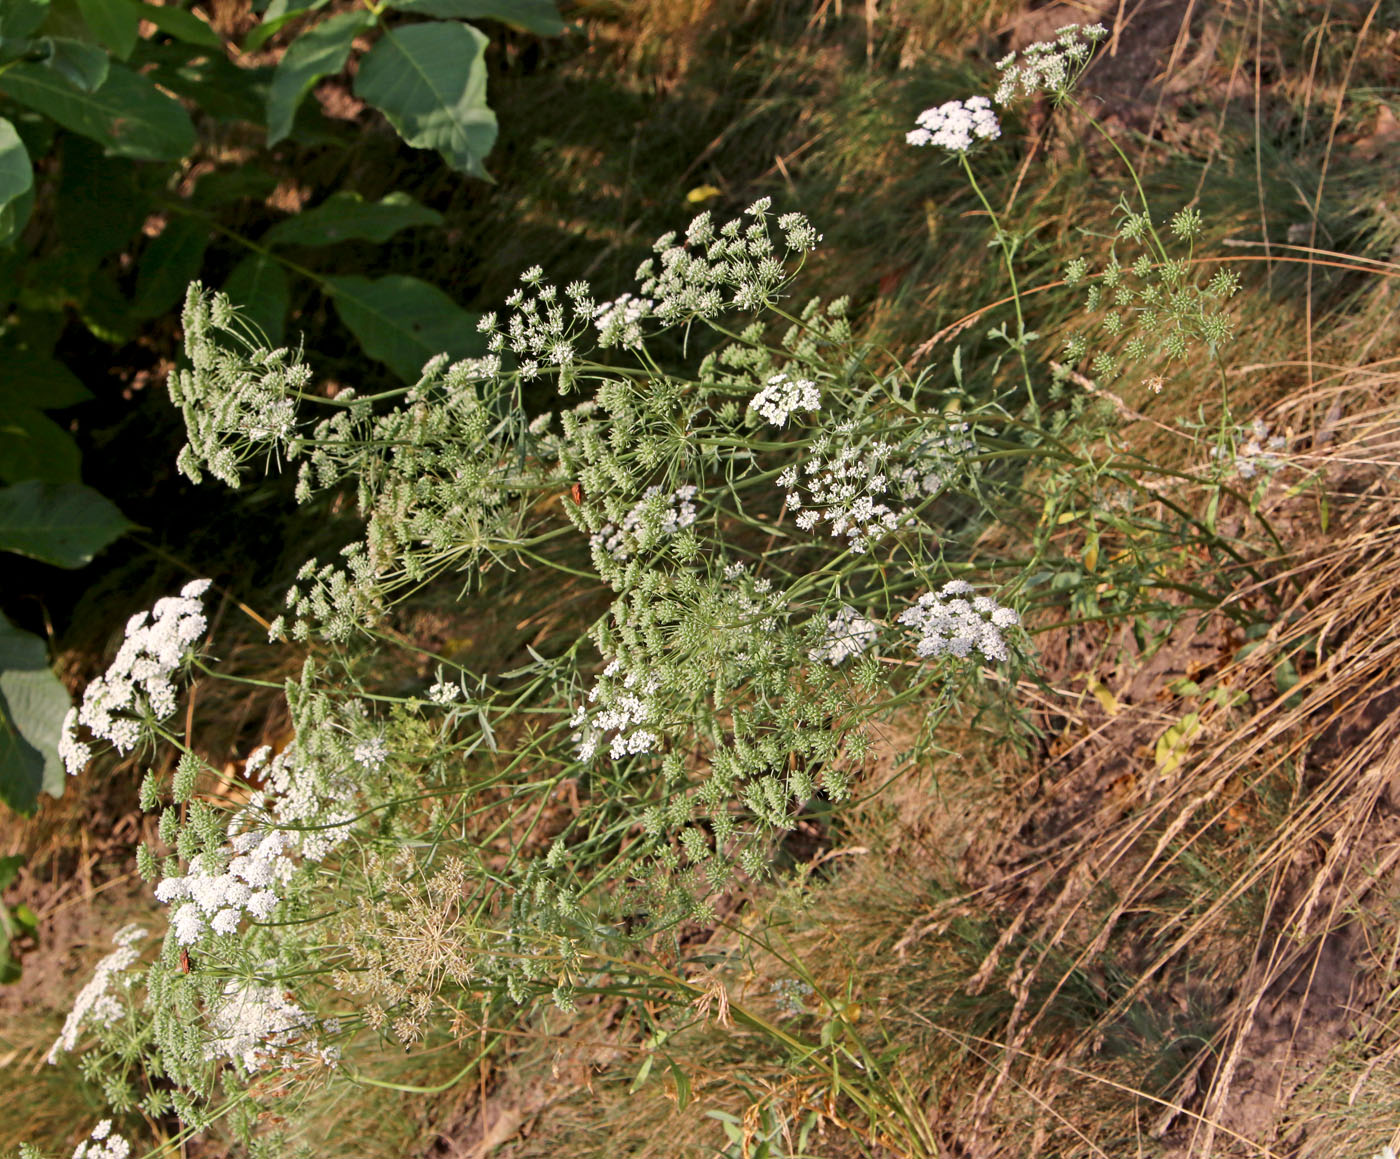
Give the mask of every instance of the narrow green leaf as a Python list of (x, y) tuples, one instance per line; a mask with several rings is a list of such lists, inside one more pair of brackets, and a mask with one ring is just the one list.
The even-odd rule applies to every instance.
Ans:
[(92, 34), (121, 60), (129, 58), (137, 42), (141, 15), (137, 6), (132, 0), (77, 0), (78, 9)]
[(486, 103), (486, 71), (483, 58), (487, 37), (467, 25), (449, 22), (430, 22), (386, 29), (383, 37), (362, 60), (354, 85), (356, 95), (382, 111), (407, 143), (416, 147), (436, 149), (453, 168), (467, 174), (490, 180), (482, 162), (497, 138), (497, 119)]
[(18, 811), (33, 812), (39, 791), (60, 797), (66, 784), (66, 770), (57, 752), (63, 719), (71, 706), (70, 696), (51, 670), (44, 641), (15, 627), (0, 615), (0, 718), (0, 797)]
[(248, 34), (243, 45), (244, 52), (254, 52), (260, 49), (265, 42), (294, 20), (325, 7), (331, 0), (272, 0), (263, 14), (261, 23)]
[(401, 11), (445, 19), (475, 20), (480, 19), (496, 20), (541, 36), (554, 36), (562, 33), (566, 26), (553, 0), (387, 0), (386, 6)]
[(405, 383), (417, 382), (423, 365), (443, 351), (455, 359), (484, 353), (484, 342), (476, 329), (476, 316), (463, 311), (441, 290), (409, 276), (391, 275), (371, 281), (359, 275), (327, 279), (327, 286), (340, 316), (370, 356), (386, 363)]
[(677, 1106), (678, 1111), (684, 1111), (690, 1102), (691, 1096), (691, 1086), (689, 1078), (676, 1062), (670, 1061), (671, 1074), (676, 1084)]
[(287, 48), (277, 69), (267, 99), (268, 146), (273, 145), (290, 135), (296, 110), (314, 84), (324, 77), (340, 72), (348, 59), (353, 39), (372, 26), (375, 19), (370, 12), (356, 10), (335, 15), (306, 30)]
[(0, 489), (0, 550), (8, 550), (64, 568), (78, 568), (89, 562), (100, 549), (134, 526), (115, 505), (91, 488), (75, 483), (54, 485), (35, 481), (27, 481)]
[(392, 192), (378, 202), (366, 203), (357, 192), (342, 191), (332, 195), (319, 205), (271, 227), (260, 241), (266, 246), (289, 245), (321, 246), (348, 240), (364, 240), (381, 243), (400, 230), (416, 226), (441, 224), (442, 218), (439, 213), (421, 205), (405, 192)]
[(154, 24), (160, 31), (173, 38), (193, 45), (215, 49), (223, 49), (223, 40), (210, 25), (191, 12), (180, 8), (139, 3), (137, 7), (141, 18)]
[(15, 483), (33, 479), (52, 484), (77, 483), (80, 478), (81, 453), (69, 433), (51, 419), (32, 407), (12, 405), (0, 412), (0, 482)]
[(187, 101), (204, 115), (226, 123), (263, 124), (267, 95), (275, 70), (271, 65), (241, 67), (233, 62), (224, 51), (214, 51), (175, 40), (146, 40), (139, 51), (143, 64), (143, 73), (160, 87)]
[(111, 64), (107, 81), (94, 93), (77, 92), (43, 66), (18, 62), (0, 74), (0, 92), (58, 122), (64, 127), (102, 143), (113, 154), (139, 159), (176, 160), (192, 150), (195, 140), (194, 127), (181, 104), (162, 93), (143, 76), (119, 64)]
[(74, 39), (55, 36), (46, 38), (43, 42), (49, 50), (49, 55), (39, 63), (57, 74), (68, 83), (84, 92), (95, 92), (105, 81), (109, 71), (109, 57), (107, 52), (97, 46)]
[[(28, 153), (13, 124), (5, 118), (0, 118), (0, 244), (6, 242), (21, 230), (28, 217), (27, 205), (32, 207), (33, 189), (33, 171)], [(9, 215), (8, 221), (3, 217)]]
[(182, 299), (189, 283), (198, 277), (210, 239), (209, 227), (204, 221), (190, 217), (176, 217), (167, 224), (164, 230), (147, 245), (139, 260), (136, 287), (132, 309), (137, 318), (152, 318), (166, 312)]
[(235, 305), (239, 306), (246, 317), (259, 326), (270, 344), (275, 347), (281, 344), (285, 331), (285, 321), (290, 302), (290, 294), (287, 275), (281, 263), (269, 255), (253, 254), (245, 258), (236, 266), (223, 286), (223, 290)]

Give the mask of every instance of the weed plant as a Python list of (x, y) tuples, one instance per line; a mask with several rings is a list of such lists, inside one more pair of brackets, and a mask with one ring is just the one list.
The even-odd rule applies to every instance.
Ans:
[[(993, 102), (976, 96), (927, 110), (907, 138), (962, 171), (990, 221), (990, 251), (1005, 273), (1007, 308), (985, 320), (998, 356), (972, 374), (960, 357), (915, 372), (855, 332), (846, 300), (798, 297), (820, 226), (763, 198), (727, 222), (706, 213), (658, 240), (630, 288), (605, 301), (583, 280), (559, 287), (535, 267), (482, 327), (485, 357), (430, 360), (413, 386), (366, 394), (318, 387), (312, 352), (273, 347), (227, 296), (191, 285), (182, 318), (188, 364), (169, 384), (189, 432), (180, 470), (237, 487), (256, 469), (294, 469), (300, 502), (356, 505), (365, 533), (333, 560), (309, 559), (268, 633), (306, 656), (284, 688), (291, 739), (253, 752), (232, 772), (202, 762), (177, 713), (181, 681), (221, 677), (198, 579), (130, 622), (118, 657), (65, 722), (64, 759), (78, 772), (100, 744), (145, 756), (166, 745), (181, 753), (172, 776), (147, 775), (141, 805), (159, 816), (159, 840), (139, 850), (139, 870), (170, 913), (167, 931), (121, 929), (53, 1049), (56, 1063), (73, 1054), (110, 1109), (80, 1151), (121, 1159), (136, 1123), (183, 1139), (222, 1122), (256, 1156), (310, 1151), (296, 1109), (324, 1091), (396, 1085), (373, 1065), (386, 1048), (483, 1041), (502, 1018), (570, 1014), (602, 997), (619, 1002), (657, 1044), (699, 1022), (738, 1029), (790, 1063), (806, 1104), (903, 1155), (940, 1150), (910, 1085), (852, 1001), (771, 940), (749, 946), (789, 971), (771, 1003), (734, 1000), (715, 961), (694, 950), (704, 932), (731, 924), (742, 900), (785, 887), (784, 841), (813, 809), (846, 810), (868, 775), (883, 722), (918, 718), (898, 763), (920, 762), (945, 719), (989, 716), (1024, 741), (1018, 693), (1037, 686), (1033, 619), (1166, 624), (1218, 607), (1245, 584), (1265, 603), (1277, 598), (1267, 554), (1279, 542), (1257, 501), (1264, 481), (1291, 466), (1288, 445), (1232, 410), (1224, 361), (1239, 280), (1194, 252), (1203, 223), (1190, 207), (1162, 217), (1112, 136), (1136, 194), (1119, 207), (1106, 265), (1064, 254), (1063, 279), (1085, 293), (1083, 324), (1054, 350), (1036, 331), (1020, 278), (1027, 239), (1006, 227), (978, 180), (978, 162), (1000, 134)], [(510, 666), (477, 666), (409, 635), (405, 610), (447, 583), (474, 618), (501, 619), (521, 592), (548, 594), (547, 630)], [(1218, 394), (1179, 435), (1197, 446), (1196, 470), (1156, 468), (1119, 433), (1135, 412), (1116, 391), (1186, 358), (1210, 368)], [(1074, 27), (1000, 65), (1002, 102), (1041, 92), (1066, 102), (1103, 29)], [(752, 1122), (717, 1120), (735, 1148), (803, 1149), (817, 1119), (788, 1120), (756, 1101)], [(652, 1052), (669, 1071), (680, 1104), (692, 1081), (679, 1057)], [(1058, 950), (1078, 1003), (1104, 999)], [(410, 690), (395, 686), (396, 651), (425, 673)], [(1187, 556), (1204, 561), (1194, 581), (1173, 578), (1167, 565)], [(1248, 527), (1216, 519), (1225, 500), (1253, 513)], [(1071, 556), (1057, 538), (1068, 523), (1085, 533)], [(1242, 602), (1229, 608), (1243, 629), (1260, 615)]]

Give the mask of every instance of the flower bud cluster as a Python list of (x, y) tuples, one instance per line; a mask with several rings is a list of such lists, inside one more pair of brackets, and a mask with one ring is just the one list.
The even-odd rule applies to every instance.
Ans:
[(994, 97), (998, 104), (1006, 105), (1020, 93), (1029, 96), (1043, 91), (1061, 99), (1069, 92), (1088, 63), (1095, 44), (1109, 35), (1103, 24), (1084, 25), (1070, 24), (1059, 29), (1054, 40), (1031, 44), (1018, 53), (1013, 52), (998, 62), (996, 67), (1003, 75)]
[(590, 537), (590, 543), (595, 553), (603, 553), (620, 562), (625, 562), (637, 553), (646, 551), (695, 522), (698, 512), (694, 501), (698, 493), (697, 486), (686, 484), (667, 495), (659, 485), (648, 488), (641, 499), (627, 513), (619, 525), (608, 523)]
[(297, 352), (264, 347), (224, 294), (207, 292), (199, 281), (189, 286), (182, 314), (185, 347), (193, 369), (172, 372), (167, 383), (171, 399), (183, 412), (188, 439), (176, 462), (180, 471), (197, 484), (204, 468), (230, 488), (241, 484), (241, 467), (251, 459), (276, 453), (296, 454), (296, 399), (311, 382), (311, 372)]

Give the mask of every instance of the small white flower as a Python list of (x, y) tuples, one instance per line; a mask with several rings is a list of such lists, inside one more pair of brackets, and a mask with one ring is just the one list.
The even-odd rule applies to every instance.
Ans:
[(462, 689), (458, 685), (439, 681), (430, 686), (427, 690), (427, 698), (434, 703), (444, 706), (449, 706), (457, 701), (462, 695)]
[(843, 605), (827, 623), (823, 642), (808, 653), (810, 659), (838, 666), (851, 657), (860, 655), (875, 643), (878, 633), (877, 625), (849, 606)]
[(977, 140), (994, 140), (1000, 136), (1000, 124), (988, 98), (975, 96), (963, 101), (953, 100), (936, 107), (924, 110), (916, 120), (917, 128), (906, 134), (906, 143), (916, 146), (935, 145), (954, 153), (967, 153)]
[(358, 743), (353, 751), (352, 756), (354, 761), (369, 771), (375, 771), (384, 765), (390, 753), (383, 737), (377, 736)]
[(975, 648), (989, 661), (1005, 661), (1011, 656), (1002, 631), (1019, 625), (1020, 619), (1014, 609), (1003, 607), (989, 597), (982, 596), (970, 601), (964, 597), (975, 592), (970, 584), (962, 580), (952, 580), (936, 593), (926, 593), (898, 617), (898, 623), (916, 630), (915, 653), (926, 659), (949, 654), (957, 658), (967, 658)]
[(820, 393), (815, 383), (807, 379), (789, 379), (786, 373), (779, 373), (768, 378), (766, 386), (750, 401), (750, 407), (771, 424), (782, 428), (792, 415), (800, 411), (815, 412), (820, 409), (821, 401)]

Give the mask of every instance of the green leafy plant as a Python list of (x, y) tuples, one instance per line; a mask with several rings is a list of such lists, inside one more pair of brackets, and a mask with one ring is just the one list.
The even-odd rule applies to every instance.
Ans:
[[(30, 907), (22, 903), (11, 907), (0, 899), (0, 984), (8, 984), (18, 981), (22, 974), (22, 966), (14, 944), (24, 939), (33, 939), (37, 937), (38, 919)], [(0, 896), (13, 884), (25, 862), (25, 858), (17, 854), (0, 858)]]

